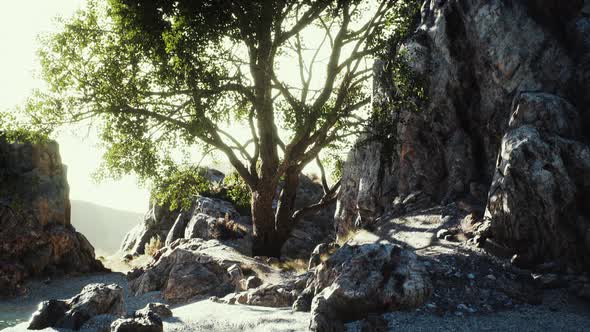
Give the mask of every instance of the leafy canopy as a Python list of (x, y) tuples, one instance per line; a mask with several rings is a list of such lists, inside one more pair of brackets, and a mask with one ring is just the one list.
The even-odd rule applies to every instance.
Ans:
[[(89, 0), (86, 8), (64, 22), (62, 32), (46, 36), (40, 55), (44, 78), (51, 88), (35, 95), (28, 110), (36, 124), (60, 124), (90, 120), (98, 129), (107, 149), (105, 156), (106, 169), (113, 175), (135, 172), (144, 179), (158, 177), (173, 161), (173, 155), (181, 148), (189, 155), (197, 147), (222, 151), (252, 191), (261, 186), (276, 186), (281, 176), (288, 170), (299, 171), (325, 148), (333, 146), (358, 132), (366, 122), (359, 112), (368, 108), (371, 99), (369, 86), (372, 70), (368, 57), (384, 48), (383, 40), (392, 8), (403, 6), (404, 1), (386, 0), (286, 0), (266, 1), (236, 0), (229, 1), (211, 0)], [(288, 65), (296, 69), (298, 83), (293, 83), (293, 77), (281, 77), (280, 59), (289, 59)], [(248, 138), (242, 139), (226, 129), (238, 123), (246, 128)], [(310, 35), (319, 35), (315, 43), (307, 40)]]

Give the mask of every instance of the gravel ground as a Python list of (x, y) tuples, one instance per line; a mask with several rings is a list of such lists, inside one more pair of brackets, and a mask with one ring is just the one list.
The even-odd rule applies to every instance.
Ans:
[[(590, 331), (590, 312), (583, 313), (562, 311), (550, 311), (546, 306), (525, 306), (507, 311), (484, 315), (476, 315), (459, 317), (451, 315), (440, 316), (429, 314), (400, 312), (383, 315), (388, 322), (388, 326), (390, 331), (485, 331), (516, 331), (520, 332), (537, 331)], [(356, 323), (348, 324), (348, 331), (361, 332)]]
[[(388, 323), (389, 331), (516, 331), (520, 332), (533, 331), (590, 331), (590, 307), (577, 303), (566, 303), (556, 300), (558, 294), (549, 294), (542, 305), (534, 306), (526, 305), (516, 306), (510, 310), (487, 314), (480, 314), (457, 316), (453, 314), (437, 315), (420, 309), (416, 311), (390, 313), (383, 316)], [(173, 308), (173, 317), (165, 321), (165, 331), (208, 331), (212, 332), (249, 331), (307, 331), (309, 313), (293, 312), (288, 308), (284, 309), (221, 304), (206, 300)], [(162, 300), (157, 292), (147, 294), (140, 297), (129, 297), (125, 275), (118, 273), (65, 278), (53, 281), (47, 284), (42, 282), (34, 282), (28, 285), (32, 291), (25, 297), (8, 301), (0, 301), (0, 319), (13, 321), (18, 318), (25, 322), (41, 300), (53, 298), (67, 298), (77, 294), (84, 285), (97, 282), (108, 283), (117, 283), (125, 289), (128, 310), (133, 311), (142, 307), (147, 303)], [(27, 323), (6, 329), (5, 332), (26, 331)], [(360, 332), (359, 323), (351, 323), (346, 326), (350, 332)], [(57, 331), (52, 328), (44, 331)]]
[(34, 281), (27, 283), (26, 288), (30, 291), (25, 295), (17, 298), (6, 300), (0, 300), (0, 329), (8, 327), (28, 320), (33, 312), (35, 312), (39, 303), (45, 300), (52, 299), (64, 299), (72, 297), (80, 292), (84, 286), (93, 283), (117, 284), (123, 288), (125, 293), (127, 308), (130, 312), (140, 309), (150, 302), (162, 302), (160, 294), (156, 292), (143, 295), (139, 297), (130, 297), (125, 275), (121, 273), (109, 273), (105, 274), (100, 274), (61, 278), (47, 281)]

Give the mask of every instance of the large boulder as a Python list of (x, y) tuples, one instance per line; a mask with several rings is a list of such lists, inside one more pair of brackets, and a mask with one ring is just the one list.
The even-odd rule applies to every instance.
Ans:
[(346, 244), (329, 258), (317, 267), (311, 280), (303, 293), (294, 304), (294, 310), (311, 310), (312, 316), (310, 323), (310, 328), (315, 331), (341, 331), (344, 327), (344, 322), (361, 318), (371, 313), (414, 308), (424, 304), (432, 292), (432, 286), (427, 276), (425, 268), (417, 259), (415, 254), (398, 246), (387, 244), (370, 244), (354, 245)]
[(41, 143), (9, 143), (0, 136), (0, 295), (8, 295), (15, 294), (26, 278), (59, 272), (70, 273), (81, 273), (105, 270), (103, 266), (94, 256), (94, 249), (85, 237), (74, 229), (70, 222), (70, 212), (69, 189), (66, 176), (66, 168), (61, 162), (58, 144), (52, 141)]
[(167, 301), (179, 303), (188, 301), (194, 298), (202, 298), (212, 296), (223, 296), (239, 289), (240, 282), (243, 276), (241, 272), (242, 266), (248, 270), (252, 270), (253, 266), (260, 265), (257, 261), (240, 253), (234, 249), (216, 240), (204, 240), (196, 238), (194, 239), (179, 239), (158, 253), (154, 262), (140, 270), (134, 272), (129, 275), (129, 285), (134, 295), (140, 295), (152, 291), (160, 290)]
[[(164, 243), (169, 244), (179, 238), (183, 238), (185, 233), (185, 228), (192, 215), (201, 212), (216, 217), (219, 215), (225, 216), (225, 212), (229, 211), (231, 216), (239, 215), (230, 203), (220, 204), (216, 200), (212, 201), (208, 197), (197, 196), (189, 210), (180, 208), (171, 210), (169, 205), (160, 205), (151, 199), (149, 211), (145, 214), (143, 221), (137, 225), (126, 234), (121, 244), (120, 251), (124, 253), (135, 255), (141, 255), (145, 253), (145, 248), (152, 238), (158, 238)], [(214, 169), (207, 168), (204, 174), (205, 179), (213, 184), (221, 183), (225, 177), (223, 173)]]
[(153, 204), (142, 222), (133, 228), (125, 237), (121, 246), (121, 251), (135, 255), (145, 254), (145, 248), (152, 238), (156, 237), (167, 246), (179, 239), (187, 239), (194, 238), (228, 240), (227, 242), (245, 253), (251, 251), (250, 237), (251, 229), (251, 223), (248, 217), (242, 217), (231, 203), (221, 199), (202, 196), (195, 196), (192, 205), (189, 209), (180, 209), (171, 211), (169, 207)]
[(67, 300), (50, 300), (41, 303), (38, 310), (34, 313), (29, 323), (28, 329), (35, 330), (41, 330), (49, 327), (62, 328), (77, 330), (85, 323), (95, 316), (106, 315), (122, 316), (126, 313), (123, 290), (120, 286), (114, 284), (110, 285), (100, 284), (91, 284), (84, 287), (79, 294)]
[(571, 140), (580, 131), (578, 115), (573, 106), (557, 96), (545, 94), (527, 93), (520, 96), (509, 124), (509, 130), (503, 137), (497, 168), (491, 187), (486, 213), (487, 222), (481, 235), (492, 236), (495, 240), (512, 248), (519, 257), (518, 263), (531, 266), (567, 256), (572, 266), (582, 269), (590, 265), (590, 219), (579, 212), (586, 210), (585, 202), (590, 198), (590, 147), (577, 141)]
[(130, 318), (122, 318), (117, 320), (112, 323), (111, 328), (111, 332), (163, 332), (163, 324), (161, 318), (152, 312), (148, 312), (147, 314), (138, 315)]
[[(422, 7), (420, 20), (412, 34), (399, 44), (391, 44), (390, 52), (375, 64), (374, 106), (387, 114), (385, 123), (368, 128), (380, 135), (367, 135), (360, 139), (349, 154), (344, 170), (335, 219), (338, 236), (343, 237), (356, 229), (371, 227), (381, 215), (399, 210), (410, 214), (409, 198), (419, 192), (423, 203), (435, 205), (461, 201), (471, 202), (478, 219), (486, 215), (487, 226), (482, 233), (533, 261), (548, 261), (567, 256), (573, 269), (588, 268), (588, 223), (590, 212), (583, 202), (588, 200), (588, 150), (590, 118), (590, 99), (587, 92), (590, 84), (590, 47), (588, 10), (590, 1), (577, 0), (562, 6), (552, 1), (452, 0), (445, 1), (427, 0)], [(425, 98), (419, 102), (420, 112), (399, 108), (398, 97), (391, 61), (405, 64), (425, 93)]]
[(221, 299), (217, 299), (218, 302), (230, 304), (241, 304), (257, 306), (274, 307), (292, 307), (293, 304), (300, 295), (307, 285), (308, 280), (311, 278), (312, 274), (308, 272), (296, 277), (285, 280), (277, 284), (271, 284), (259, 285), (253, 288), (246, 286), (246, 291), (235, 293), (230, 293)]

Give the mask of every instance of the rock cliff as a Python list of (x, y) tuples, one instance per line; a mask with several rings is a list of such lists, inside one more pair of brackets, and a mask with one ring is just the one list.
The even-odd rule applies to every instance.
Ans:
[[(357, 228), (370, 227), (381, 215), (398, 211), (410, 212), (417, 199), (422, 206), (467, 202), (483, 225), (478, 230), (479, 242), (488, 238), (512, 251), (525, 266), (566, 258), (569, 266), (577, 270), (590, 268), (590, 211), (587, 203), (590, 199), (590, 116), (589, 110), (590, 66), (590, 1), (576, 0), (565, 3), (556, 1), (452, 0), (427, 0), (422, 7), (420, 23), (414, 33), (399, 45), (392, 44), (390, 54), (376, 64), (375, 105), (387, 113), (390, 139), (365, 138), (359, 141), (350, 153), (346, 164), (335, 218), (337, 231), (341, 236)], [(425, 97), (418, 112), (394, 107), (398, 93), (391, 62), (406, 62), (414, 76), (422, 79)]]
[(66, 168), (61, 162), (57, 143), (53, 142), (36, 144), (26, 143), (17, 143), (11, 144), (0, 138), (0, 295), (9, 295), (15, 293), (27, 277), (64, 272), (90, 272), (104, 269), (101, 263), (94, 258), (94, 249), (85, 237), (74, 229), (70, 223), (70, 212), (69, 189), (66, 177)]

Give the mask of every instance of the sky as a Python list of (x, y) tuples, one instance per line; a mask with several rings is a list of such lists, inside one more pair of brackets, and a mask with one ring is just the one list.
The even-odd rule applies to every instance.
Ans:
[[(22, 105), (33, 89), (43, 87), (43, 83), (38, 74), (38, 60), (36, 52), (40, 45), (37, 39), (39, 34), (55, 31), (58, 27), (53, 18), (58, 16), (69, 17), (84, 4), (84, 0), (21, 0), (15, 1), (2, 0), (0, 16), (0, 109), (11, 109), (18, 105)], [(60, 147), (62, 162), (68, 166), (68, 178), (71, 199), (88, 201), (113, 208), (144, 213), (147, 208), (149, 194), (147, 190), (139, 187), (134, 176), (128, 176), (119, 181), (108, 180), (96, 183), (91, 176), (101, 161), (101, 152), (97, 146), (96, 135), (85, 132), (73, 133), (69, 130), (57, 137)]]

